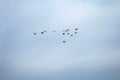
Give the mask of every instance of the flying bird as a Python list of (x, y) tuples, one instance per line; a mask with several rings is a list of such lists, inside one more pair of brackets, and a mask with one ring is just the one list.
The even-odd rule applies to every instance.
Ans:
[(70, 29), (66, 29), (66, 32), (70, 31), (68, 30)]
[(78, 30), (78, 28), (75, 28), (75, 30)]
[(68, 36), (70, 33), (67, 33)]
[(41, 32), (41, 34), (44, 34), (44, 32)]
[(57, 31), (53, 31), (51, 32), (55, 32)]
[(63, 41), (64, 44), (66, 41)]
[(72, 37), (73, 35), (74, 34), (69, 35)]
[[(68, 36), (72, 37), (76, 34), (77, 34), (79, 29), (78, 28), (74, 28), (73, 31), (75, 32), (71, 33), (71, 30), (69, 29), (62, 30), (64, 31), (60, 34), (64, 35), (70, 35)], [(48, 31), (46, 30), (41, 31), (43, 32), (39, 32), (42, 34), (46, 33)], [(63, 39), (62, 43), (66, 43), (65, 39), (64, 41)], [(32, 33), (35, 35), (37, 35), (37, 32)], [(52, 30), (52, 32), (56, 32), (56, 30)], [(67, 36), (65, 36), (65, 37), (66, 37)]]
[(44, 32), (47, 32), (45, 29)]
[(65, 33), (61, 33), (64, 35), (65, 35)]
[(67, 32), (71, 30), (69, 29), (65, 29), (67, 30), (63, 30), (63, 32)]
[(34, 33), (35, 36), (37, 33)]
[(76, 35), (78, 32), (75, 32)]

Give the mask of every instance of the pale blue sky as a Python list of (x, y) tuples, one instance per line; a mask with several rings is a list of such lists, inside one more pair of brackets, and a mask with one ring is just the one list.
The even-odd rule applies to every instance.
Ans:
[[(58, 80), (119, 80), (120, 71), (120, 62), (119, 64), (120, 58), (120, 0), (18, 0), (0, 0), (0, 80)], [(79, 29), (79, 34), (73, 37), (63, 37), (61, 34), (62, 30), (69, 28), (72, 30), (77, 26)], [(47, 30), (47, 33), (44, 35), (40, 35), (40, 31)], [(39, 33), (35, 36), (33, 35), (34, 31), (35, 32)], [(63, 39), (64, 40), (68, 41), (64, 44), (62, 43)], [(56, 33), (51, 32), (56, 29)]]

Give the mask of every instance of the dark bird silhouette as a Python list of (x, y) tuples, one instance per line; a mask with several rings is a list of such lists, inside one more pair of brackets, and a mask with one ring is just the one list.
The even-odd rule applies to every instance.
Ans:
[(61, 33), (64, 35), (65, 35), (65, 33)]
[(55, 32), (57, 31), (53, 31), (51, 32)]
[(45, 29), (44, 32), (47, 32)]
[(34, 33), (35, 36), (37, 33)]
[(78, 28), (75, 28), (75, 30), (78, 30)]
[(70, 33), (67, 33), (67, 35), (70, 35)]
[(66, 41), (63, 41), (64, 44)]
[(72, 37), (73, 35), (74, 34), (69, 35)]
[(76, 34), (79, 32), (74, 32)]
[(63, 30), (63, 32), (67, 32), (71, 30), (69, 29), (65, 29), (67, 30)]
[(64, 30), (67, 32), (70, 30), (68, 29)]
[[(68, 34), (69, 37), (72, 37), (78, 33), (79, 33), (79, 29), (77, 27), (72, 30), (75, 32), (71, 33), (71, 29), (64, 29), (62, 33), (59, 34), (64, 35), (66, 36), (64, 36), (65, 38)], [(48, 33), (47, 32), (47, 30), (44, 30), (40, 32), (42, 34)], [(39, 33), (36, 32), (34, 32), (33, 35), (37, 35)], [(56, 30), (54, 29), (50, 32), (56, 32)], [(63, 39), (62, 43), (66, 43), (65, 39), (64, 41)]]
[(41, 34), (44, 34), (44, 32), (41, 32)]

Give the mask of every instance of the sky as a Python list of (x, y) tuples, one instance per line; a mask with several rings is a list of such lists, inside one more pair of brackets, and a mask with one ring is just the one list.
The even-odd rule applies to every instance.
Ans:
[[(18, 0), (0, 0), (0, 80), (119, 80), (120, 78), (120, 0)], [(79, 28), (78, 34), (72, 37), (63, 36), (61, 35), (62, 31), (69, 28), (72, 32), (76, 27)], [(39, 33), (44, 30), (47, 30), (46, 34), (42, 35)], [(61, 43), (64, 39), (67, 43)], [(37, 35), (32, 34), (36, 31)], [(55, 29), (55, 33), (51, 32)]]

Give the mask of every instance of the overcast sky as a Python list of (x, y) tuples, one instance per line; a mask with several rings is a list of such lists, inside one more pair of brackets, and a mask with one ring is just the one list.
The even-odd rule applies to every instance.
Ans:
[[(0, 80), (119, 80), (120, 78), (120, 21), (120, 0), (18, 0), (0, 0)], [(79, 27), (79, 33), (73, 37), (63, 36), (61, 35), (63, 30), (69, 28), (72, 33), (75, 27)], [(44, 30), (48, 30), (46, 34), (42, 35), (39, 33)], [(37, 36), (33, 35), (34, 32), (37, 32)], [(64, 39), (67, 43), (61, 43)], [(55, 33), (51, 32), (56, 29)]]

